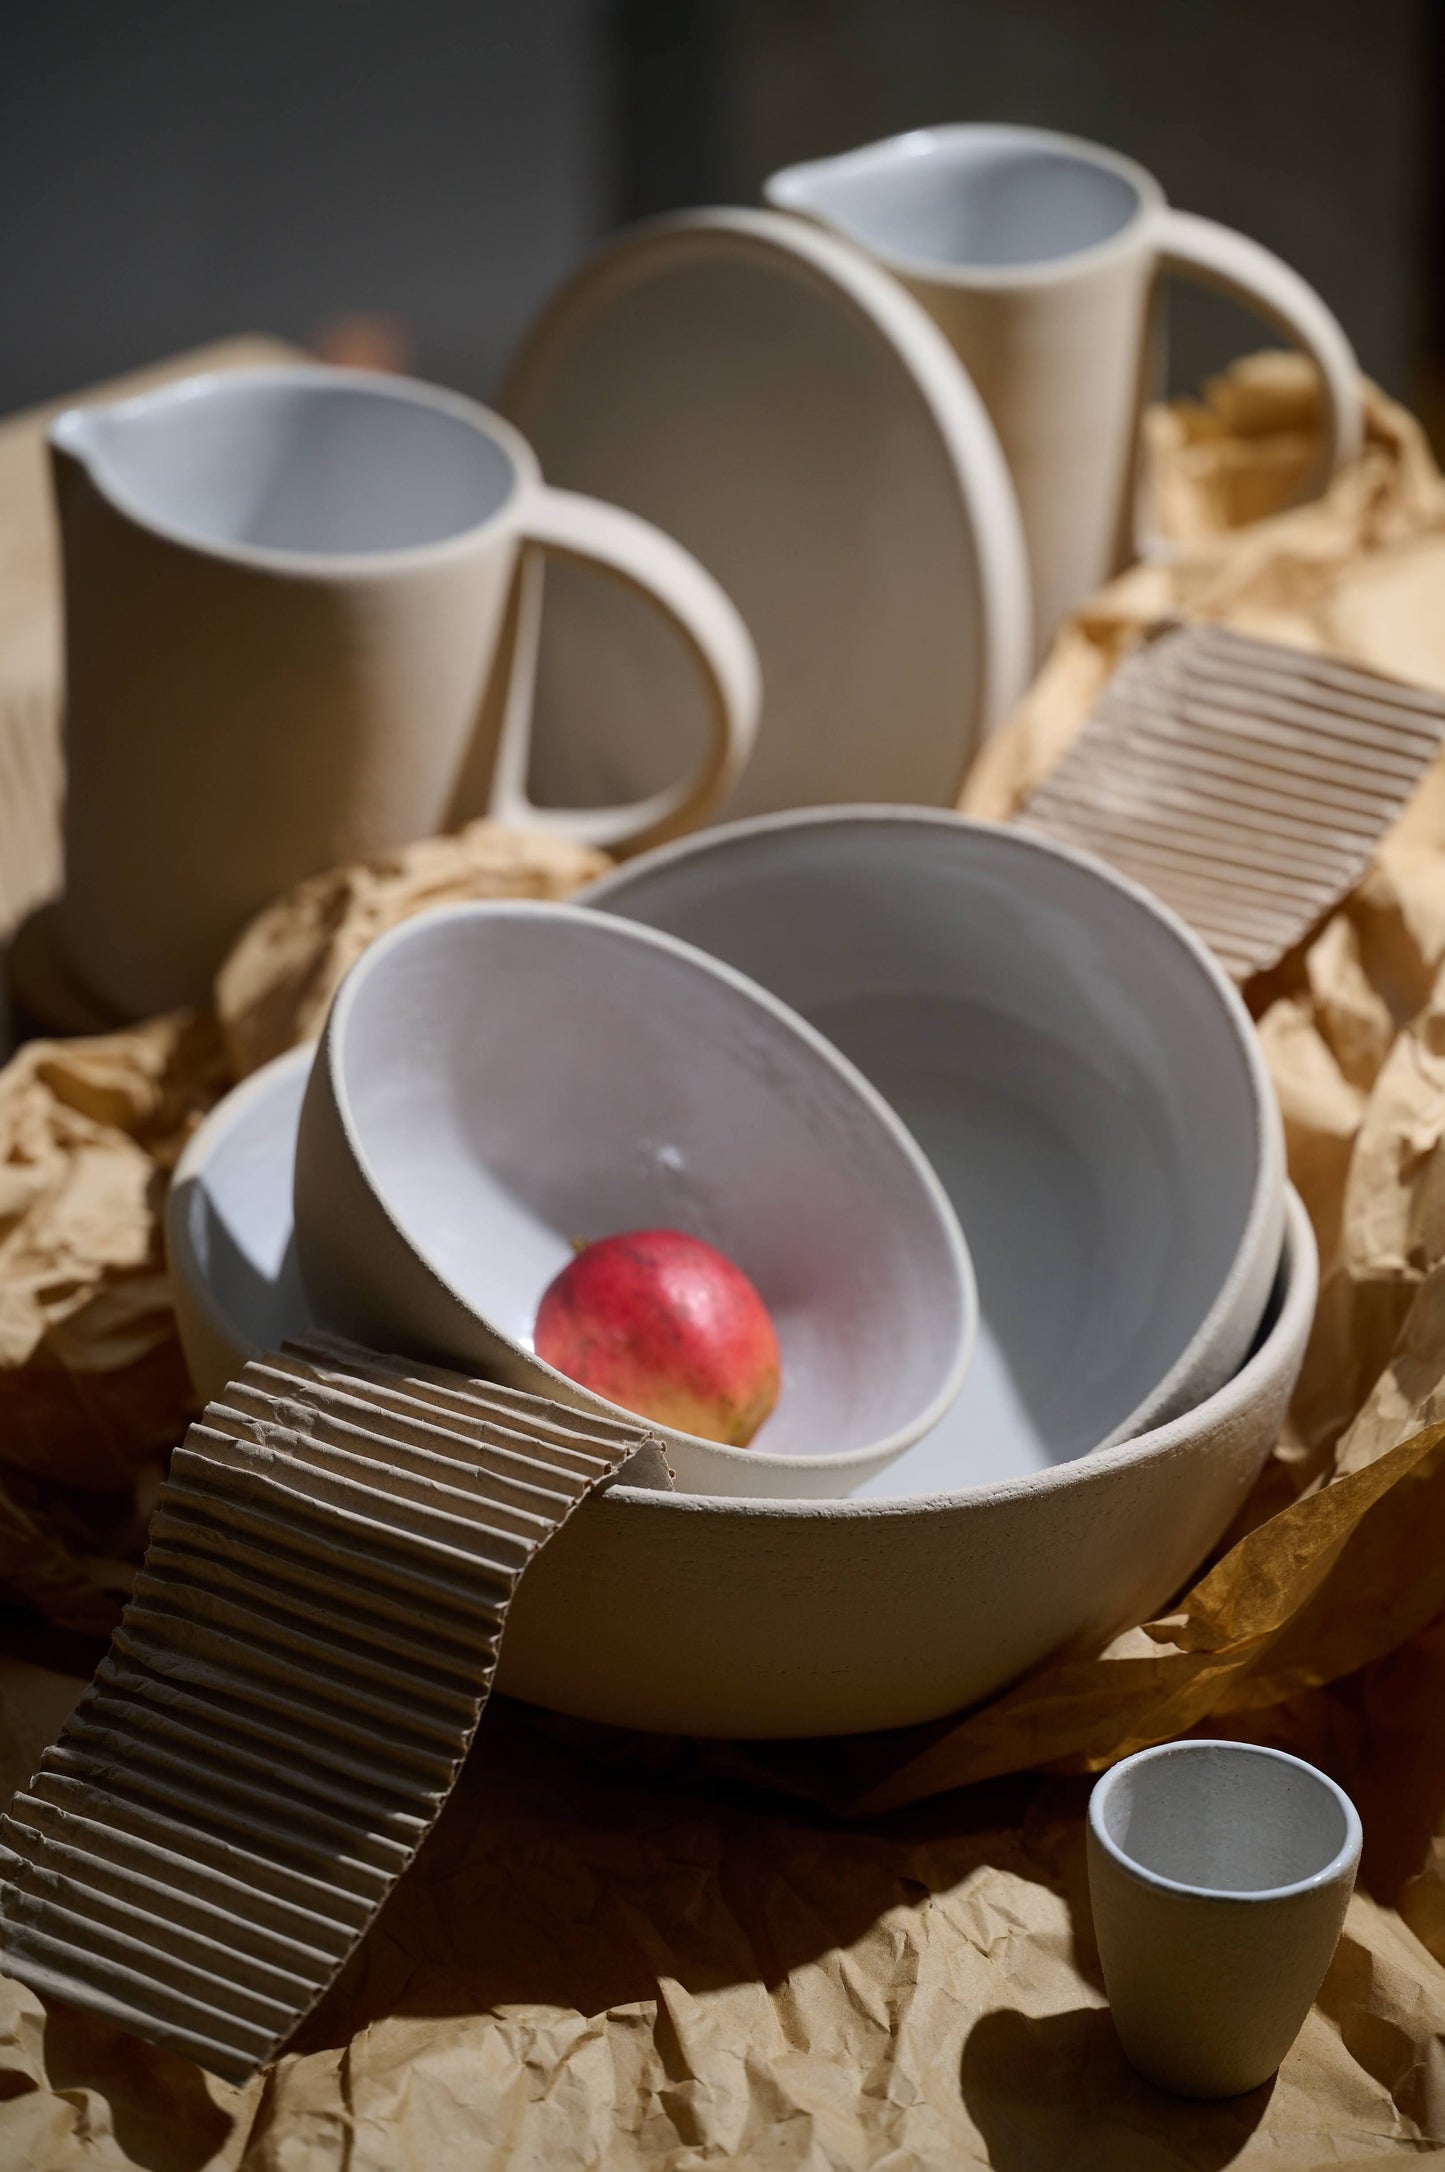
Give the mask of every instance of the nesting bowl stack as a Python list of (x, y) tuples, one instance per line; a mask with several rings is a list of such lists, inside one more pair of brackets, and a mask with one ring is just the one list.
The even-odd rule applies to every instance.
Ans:
[[(1285, 1186), (1279, 1119), (1247, 1015), (1220, 968), (1167, 910), (1096, 862), (1054, 844), (932, 811), (842, 809), (747, 822), (642, 856), (583, 895), (586, 910), (637, 921), (743, 972), (835, 1044), (902, 1117), (930, 1158), (970, 1245), (979, 1283), (979, 1346), (948, 1408), (885, 1465), (833, 1472), (831, 1493), (810, 1499), (785, 1458), (734, 1450), (756, 1481), (742, 1496), (686, 1475), (671, 1494), (617, 1485), (586, 1506), (520, 1590), (500, 1668), (504, 1688), (565, 1712), (622, 1725), (740, 1737), (827, 1735), (933, 1719), (991, 1692), (1062, 1644), (1143, 1618), (1188, 1576), (1240, 1506), (1279, 1432), (1312, 1316), (1317, 1266), (1307, 1221)], [(312, 1051), (298, 1050), (256, 1076), (197, 1134), (173, 1188), (169, 1234), (188, 1352), (210, 1378), (316, 1309), (297, 1273), (292, 1185)]]

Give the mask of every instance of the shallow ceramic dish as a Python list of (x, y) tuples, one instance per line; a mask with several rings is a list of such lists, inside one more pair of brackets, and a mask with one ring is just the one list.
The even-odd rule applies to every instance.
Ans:
[(680, 1482), (706, 1492), (838, 1495), (877, 1471), (938, 1420), (957, 1394), (971, 1351), (977, 1309), (967, 1248), (938, 1179), (886, 1101), (819, 1034), (737, 973), (668, 936), (566, 905), (501, 902), (452, 906), (409, 919), (370, 947), (349, 972), (329, 1012), (302, 1110), (294, 1177), (297, 1257), (309, 1296), (325, 1323), (376, 1347), (433, 1355), (566, 1402), (620, 1414), (535, 1356), (530, 1340), (539, 1299), (581, 1240), (632, 1229), (681, 1228), (712, 1243), (749, 1275), (770, 1310), (782, 1354), (782, 1394), (755, 1446), (741, 1450), (660, 1427)]
[[(1284, 1218), (1281, 1122), (1254, 1031), (1238, 996), (1198, 940), (1150, 896), (1093, 860), (1035, 837), (930, 810), (814, 810), (731, 826), (642, 857), (582, 893), (585, 902), (665, 930), (749, 973), (823, 1031), (894, 1104), (936, 1167), (967, 1231), (981, 1292), (980, 1346), (962, 1393), (929, 1442), (931, 1482), (946, 1489), (1069, 1458), (1179, 1414), (1230, 1377), (1253, 1337), (1277, 1266)], [(886, 1473), (869, 1490), (892, 1492)]]
[[(1030, 665), (1029, 578), (1014, 488), (982, 401), (938, 327), (902, 285), (838, 239), (775, 212), (716, 209), (645, 223), (607, 244), (547, 305), (512, 365), (499, 402), (535, 446), (549, 482), (601, 496), (657, 523), (699, 558), (735, 602), (757, 645), (763, 673), (763, 723), (748, 767), (726, 804), (734, 816), (818, 802), (869, 798), (951, 805), (982, 739), (1021, 691)], [(536, 703), (534, 780), (539, 796), (563, 805), (648, 793), (677, 772), (677, 718), (700, 707), (678, 644), (610, 586), (561, 566), (549, 567)]]
[[(823, 1735), (908, 1724), (942, 1715), (991, 1692), (1065, 1642), (1146, 1618), (1182, 1584), (1237, 1511), (1278, 1435), (1313, 1319), (1317, 1263), (1308, 1220), (1291, 1192), (1281, 1270), (1258, 1346), (1234, 1379), (1190, 1413), (1123, 1445), (962, 1490), (937, 1483), (926, 1439), (908, 1448), (886, 1475), (897, 1497), (824, 1502), (715, 1499), (618, 1487), (586, 1506), (528, 1573), (509, 1622), (499, 1681), (508, 1691), (583, 1717), (662, 1730), (741, 1736)], [(222, 1103), (189, 1143), (172, 1189), (167, 1240), (182, 1340), (200, 1393), (213, 1394), (247, 1359), (311, 1323), (292, 1261), (291, 1185), (299, 1111), (312, 1059), (304, 1048), (273, 1062)]]

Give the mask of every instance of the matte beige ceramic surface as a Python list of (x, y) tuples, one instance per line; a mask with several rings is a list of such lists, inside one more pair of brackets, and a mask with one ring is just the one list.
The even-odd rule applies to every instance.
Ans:
[[(52, 426), (51, 444), (64, 550), (67, 664), (66, 885), (57, 927), (78, 978), (125, 1016), (203, 1000), (226, 947), (254, 911), (309, 874), (424, 835), (483, 804), (508, 821), (555, 821), (596, 842), (617, 846), (678, 833), (705, 814), (739, 773), (754, 734), (759, 696), (755, 651), (735, 610), (712, 578), (675, 543), (626, 512), (543, 487), (532, 452), (510, 425), (460, 397), (397, 379), (300, 364), (197, 377), (111, 406), (71, 410)], [(601, 567), (663, 610), (707, 692), (695, 773), (679, 785), (682, 754), (644, 804), (535, 815), (521, 785), (530, 683), (524, 584), (515, 579), (526, 545)]]
[(512, 902), (454, 906), (411, 918), (374, 944), (348, 973), (327, 1020), (302, 1108), (294, 1181), (297, 1254), (308, 1295), (322, 1322), (377, 1348), (434, 1357), (614, 1418), (627, 1415), (540, 1361), (530, 1345), (537, 1304), (580, 1240), (648, 1227), (681, 1228), (715, 1245), (751, 1279), (771, 1313), (782, 1356), (782, 1394), (752, 1448), (738, 1449), (658, 1427), (681, 1483), (709, 1493), (837, 1495), (882, 1469), (955, 1400), (972, 1349), (977, 1305), (966, 1247), (939, 1182), (896, 1115), (828, 1042), (740, 975), (665, 935), (569, 906)]
[(1115, 2024), (1127, 2055), (1147, 2080), (1190, 2097), (1225, 2097), (1257, 2088), (1275, 2073), (1303, 2024), (1334, 1953), (1356, 1875), (1362, 1840), (1359, 1816), (1344, 1790), (1313, 1766), (1276, 1750), (1225, 1741), (1188, 1740), (1141, 1752), (1115, 1766), (1098, 1781), (1091, 1795), (1088, 1840), (1090, 1894), (1098, 1947)]
[(731, 826), (645, 856), (583, 892), (586, 902), (666, 930), (750, 974), (828, 1035), (892, 1102), (937, 1168), (967, 1234), (980, 1283), (981, 1343), (962, 1392), (929, 1441), (932, 1486), (946, 1490), (1065, 1459), (1181, 1412), (1230, 1377), (1251, 1341), (1278, 1262), (1285, 1174), (1280, 1119), (1253, 1028), (1233, 988), (1196, 938), (1150, 896), (1086, 856), (1016, 831), (927, 810), (842, 809), (805, 812)]
[[(953, 805), (981, 739), (1024, 689), (1030, 652), (1028, 577), (1014, 491), (984, 407), (935, 325), (898, 283), (820, 229), (768, 212), (712, 211), (645, 224), (608, 245), (570, 281), (538, 319), (512, 368), (500, 402), (534, 444), (549, 480), (613, 500), (658, 523), (695, 553), (737, 602), (760, 649), (765, 714), (757, 750), (726, 804), (729, 814), (861, 798)], [(669, 772), (671, 721), (693, 696), (663, 631), (595, 582), (564, 568), (550, 572), (540, 664), (535, 774), (540, 792), (563, 801), (647, 792)]]
[[(624, 1725), (722, 1735), (790, 1736), (896, 1726), (941, 1715), (989, 1693), (1075, 1635), (1099, 1634), (1155, 1611), (1188, 1576), (1234, 1515), (1279, 1433), (1313, 1318), (1317, 1266), (1308, 1221), (1291, 1194), (1281, 1275), (1260, 1345), (1234, 1380), (1188, 1415), (1123, 1446), (1038, 1470), (1020, 1460), (1010, 1477), (961, 1490), (938, 1477), (932, 1438), (916, 1441), (883, 1476), (895, 1499), (799, 1502), (649, 1496), (634, 1488), (589, 1505), (558, 1555), (530, 1572), (502, 1655), (502, 1686), (562, 1710)], [(183, 1340), (201, 1393), (212, 1393), (245, 1362), (309, 1323), (294, 1265), (291, 1198), (297, 1124), (312, 1052), (303, 1048), (275, 1061), (222, 1103), (190, 1142), (171, 1193), (167, 1242)]]
[(894, 273), (933, 315), (972, 377), (998, 432), (1017, 490), (1033, 575), (1036, 644), (1041, 654), (1064, 613), (1132, 555), (1138, 425), (1150, 373), (1149, 311), (1152, 287), (1160, 271), (1193, 277), (1253, 309), (1312, 357), (1322, 375), (1330, 470), (1357, 452), (1364, 428), (1354, 355), (1336, 319), (1305, 281), (1262, 246), (1210, 221), (1169, 209), (1155, 180), (1128, 159), (1075, 139), (1017, 126), (968, 124), (923, 130), (775, 174), (765, 186), (769, 202), (835, 229)]

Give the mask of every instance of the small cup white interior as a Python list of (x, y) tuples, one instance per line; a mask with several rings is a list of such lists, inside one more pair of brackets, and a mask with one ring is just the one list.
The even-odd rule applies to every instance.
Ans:
[(877, 253), (961, 268), (1017, 268), (1064, 259), (1107, 242), (1126, 227), (1139, 208), (1139, 192), (1125, 175), (1072, 151), (1001, 131), (978, 130), (957, 134), (923, 132), (872, 152), (780, 176), (774, 197), (791, 208), (810, 211)]
[(1186, 1742), (1110, 1775), (1099, 1818), (1117, 1852), (1151, 1874), (1178, 1884), (1220, 1893), (1257, 1893), (1298, 1884), (1326, 1872), (1347, 1846), (1351, 1821), (1335, 1789), (1307, 1767), (1240, 1745)]
[(969, 1305), (954, 1239), (907, 1144), (826, 1050), (705, 960), (608, 919), (556, 909), (486, 907), (430, 916), (369, 956), (346, 1007), (338, 1054), (354, 1139), (378, 1194), (417, 1252), (479, 1314), (529, 1350), (538, 1300), (578, 1241), (645, 1227), (676, 1227), (713, 1243), (754, 1281), (771, 1313), (783, 1355), (783, 1394), (756, 1445), (780, 1454), (841, 1453), (873, 1445), (908, 1425), (944, 1391), (957, 1366)]
[(507, 502), (516, 477), (505, 447), (463, 413), (399, 385), (392, 389), (339, 375), (264, 371), (220, 374), (105, 409), (74, 412), (57, 425), (59, 439), (91, 460), (103, 484), (108, 482), (143, 516), (204, 543), (233, 544), (301, 554), (364, 555), (436, 543), (482, 524)]

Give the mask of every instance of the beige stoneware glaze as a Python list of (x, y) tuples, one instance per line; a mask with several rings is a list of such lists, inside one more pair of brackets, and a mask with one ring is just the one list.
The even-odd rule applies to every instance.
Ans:
[[(64, 552), (67, 657), (65, 887), (56, 925), (68, 964), (90, 993), (126, 1017), (204, 1000), (227, 947), (253, 913), (303, 878), (489, 811), (508, 821), (549, 823), (614, 849), (674, 835), (704, 816), (740, 773), (754, 737), (759, 699), (756, 653), (737, 613), (712, 577), (663, 533), (616, 507), (545, 487), (530, 447), (511, 425), (461, 397), (400, 379), (296, 364), (216, 373), (60, 416), (50, 438)], [(536, 551), (598, 566), (662, 610), (705, 689), (700, 752), (679, 754), (649, 798), (632, 806), (540, 813), (525, 796), (534, 624), (518, 569)]]
[[(548, 302), (510, 368), (499, 402), (535, 446), (549, 480), (624, 505), (681, 540), (735, 599), (760, 650), (765, 705), (756, 753), (724, 804), (730, 817), (859, 798), (952, 805), (981, 742), (1022, 693), (1029, 672), (1030, 604), (1023, 534), (1007, 467), (982, 402), (935, 324), (902, 285), (832, 234), (776, 212), (726, 209), (651, 220), (606, 243)], [(539, 666), (535, 771), (539, 791), (564, 802), (644, 792), (669, 772), (671, 723), (693, 698), (663, 628), (581, 573), (551, 570)]]

